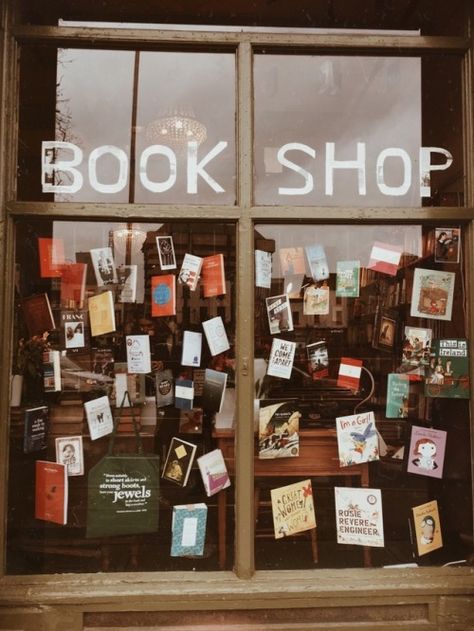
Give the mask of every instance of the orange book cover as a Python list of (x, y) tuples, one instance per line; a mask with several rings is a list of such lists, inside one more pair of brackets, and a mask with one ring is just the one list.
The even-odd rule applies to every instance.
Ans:
[(87, 264), (83, 263), (72, 263), (62, 267), (60, 290), (60, 298), (62, 306), (70, 307), (72, 302), (76, 306), (80, 307), (84, 300), (85, 292), (87, 268)]
[(207, 298), (221, 295), (226, 293), (224, 259), (223, 254), (216, 254), (203, 258), (202, 271), (202, 279), (204, 298)]
[(40, 268), (40, 275), (42, 278), (55, 277), (61, 277), (61, 269), (65, 262), (64, 251), (64, 243), (62, 239), (53, 238), (39, 237), (38, 239)]
[(176, 315), (176, 279), (175, 275), (161, 275), (159, 276), (153, 276), (151, 280), (151, 317), (170, 316)]
[(63, 525), (67, 523), (68, 485), (67, 466), (60, 463), (37, 460), (36, 465), (35, 514), (36, 519), (44, 520)]

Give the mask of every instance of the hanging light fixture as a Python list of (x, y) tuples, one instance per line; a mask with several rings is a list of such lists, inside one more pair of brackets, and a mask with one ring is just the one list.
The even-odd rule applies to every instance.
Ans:
[(146, 139), (154, 143), (158, 142), (179, 150), (186, 148), (189, 141), (195, 141), (199, 145), (207, 139), (207, 130), (204, 124), (197, 120), (192, 112), (187, 112), (183, 110), (177, 110), (179, 111), (169, 112), (149, 123), (146, 129)]

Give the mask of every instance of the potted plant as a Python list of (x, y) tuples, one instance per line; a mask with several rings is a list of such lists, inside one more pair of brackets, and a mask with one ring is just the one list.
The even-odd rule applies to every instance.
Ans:
[(18, 389), (23, 397), (27, 403), (38, 401), (42, 399), (43, 391), (43, 358), (44, 352), (50, 350), (51, 346), (48, 340), (49, 333), (46, 332), (41, 335), (36, 335), (29, 338), (21, 338), (19, 341), (16, 356), (16, 362), (15, 373), (12, 380), (11, 397), (11, 406), (20, 404)]

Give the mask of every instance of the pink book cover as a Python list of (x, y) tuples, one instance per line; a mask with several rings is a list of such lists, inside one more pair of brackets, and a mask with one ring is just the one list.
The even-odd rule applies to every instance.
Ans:
[(439, 430), (417, 426), (412, 427), (407, 463), (407, 472), (437, 478), (442, 478), (447, 432), (442, 430)]

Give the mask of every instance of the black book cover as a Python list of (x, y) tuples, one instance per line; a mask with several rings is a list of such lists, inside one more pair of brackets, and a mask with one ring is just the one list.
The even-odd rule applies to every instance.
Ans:
[(24, 415), (24, 432), (23, 449), (24, 453), (30, 453), (43, 450), (47, 447), (48, 406), (41, 406), (34, 408), (26, 409)]
[(227, 377), (227, 373), (217, 371), (210, 369), (206, 369), (204, 383), (202, 399), (202, 406), (205, 412), (210, 413), (220, 412), (222, 407), (226, 385)]

